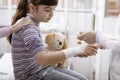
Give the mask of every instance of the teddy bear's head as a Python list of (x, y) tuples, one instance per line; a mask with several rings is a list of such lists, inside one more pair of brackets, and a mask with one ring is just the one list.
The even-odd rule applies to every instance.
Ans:
[(50, 33), (46, 35), (45, 42), (48, 46), (47, 46), (49, 50), (56, 51), (68, 48), (68, 43), (66, 38), (64, 34), (59, 32), (52, 32), (54, 33)]

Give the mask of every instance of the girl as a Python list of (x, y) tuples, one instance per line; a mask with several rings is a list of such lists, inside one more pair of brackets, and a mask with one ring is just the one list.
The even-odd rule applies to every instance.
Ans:
[(9, 27), (5, 25), (0, 24), (0, 38), (7, 36), (12, 33), (16, 32), (20, 29), (24, 27), (24, 26), (28, 24), (32, 24), (32, 22), (30, 18), (23, 18), (25, 17), (22, 18), (19, 20), (13, 25), (12, 25)]
[(14, 68), (15, 80), (86, 80), (88, 79), (84, 76), (74, 71), (52, 67), (52, 65), (53, 65), (66, 59), (72, 57), (76, 56), (81, 54), (90, 55), (96, 54), (97, 48), (97, 47), (93, 45), (83, 44), (79, 46), (56, 52), (54, 52), (54, 54), (47, 53), (44, 49), (43, 42), (41, 36), (41, 34), (39, 28), (39, 23), (42, 22), (47, 22), (51, 19), (53, 15), (53, 11), (54, 11), (58, 3), (58, 0), (20, 0), (19, 4), (18, 5), (17, 10), (14, 16), (14, 18), (12, 24), (14, 24), (19, 18), (24, 17), (26, 16), (31, 18), (35, 24), (35, 27), (28, 27), (32, 25), (28, 25), (23, 29), (21, 30), (16, 33), (12, 34), (12, 39), (9, 35), (9, 38), (8, 38), (11, 43), (12, 47), (12, 56), (13, 64)]

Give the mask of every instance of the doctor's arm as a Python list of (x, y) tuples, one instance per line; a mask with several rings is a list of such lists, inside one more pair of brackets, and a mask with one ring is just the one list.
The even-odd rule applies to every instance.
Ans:
[(102, 33), (94, 31), (89, 31), (91, 32), (82, 33), (78, 35), (78, 39), (81, 40), (83, 40), (90, 44), (98, 43), (102, 45), (103, 48), (108, 48), (112, 49), (119, 45), (120, 45), (120, 38), (119, 40), (120, 36), (118, 35), (111, 34), (107, 34), (100, 32)]
[(8, 36), (10, 34), (18, 31), (26, 25), (28, 24), (33, 25), (34, 25), (34, 24), (31, 19), (26, 17), (27, 18), (22, 18), (18, 20), (15, 24), (10, 26), (11, 27), (4, 25), (0, 24), (0, 38)]
[(0, 38), (7, 36), (10, 34), (10, 28), (6, 26), (4, 28), (3, 25), (0, 25)]
[(115, 50), (117, 49), (115, 48), (120, 48), (120, 35), (114, 34), (108, 34), (102, 33), (98, 33), (96, 36), (96, 42), (101, 44), (103, 47), (104, 48)]

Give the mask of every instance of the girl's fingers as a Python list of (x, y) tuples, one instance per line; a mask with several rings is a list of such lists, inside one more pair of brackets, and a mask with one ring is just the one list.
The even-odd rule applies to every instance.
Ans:
[(81, 41), (76, 42), (79, 44), (81, 44)]
[(78, 55), (80, 57), (88, 57), (88, 55), (83, 53)]

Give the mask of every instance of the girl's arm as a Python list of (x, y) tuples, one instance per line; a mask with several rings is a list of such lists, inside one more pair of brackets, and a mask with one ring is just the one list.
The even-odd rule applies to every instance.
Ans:
[(43, 52), (38, 52), (38, 53), (35, 57), (36, 60), (40, 65), (44, 66), (48, 66), (53, 65), (62, 61), (66, 59), (65, 53), (63, 51), (49, 52), (49, 53), (45, 51), (41, 51)]
[(53, 65), (62, 61), (69, 58), (74, 57), (78, 55), (83, 54), (88, 55), (86, 56), (95, 55), (97, 52), (97, 47), (96, 46), (92, 44), (89, 44), (85, 46), (86, 47), (79, 45), (81, 46), (69, 48), (61, 51), (51, 52), (44, 51), (40, 52), (35, 56), (36, 60), (40, 65), (47, 66)]

